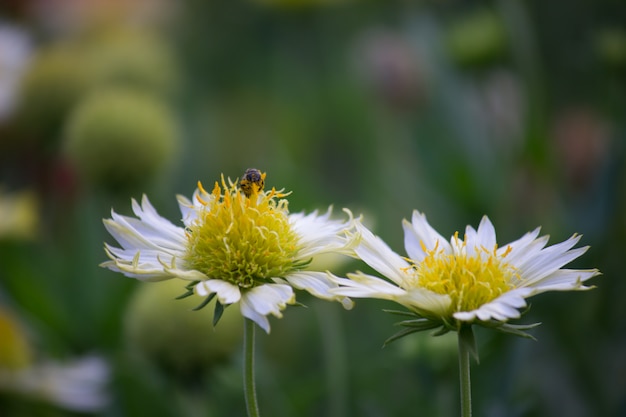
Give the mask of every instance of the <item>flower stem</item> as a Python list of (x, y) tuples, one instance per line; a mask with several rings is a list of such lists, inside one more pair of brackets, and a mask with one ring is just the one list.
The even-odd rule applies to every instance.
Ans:
[(260, 416), (256, 394), (255, 375), (255, 323), (251, 320), (245, 317), (244, 330), (244, 393), (248, 417), (258, 417)]
[(468, 344), (469, 338), (473, 344), (473, 334), (470, 326), (459, 329), (458, 334), (458, 346), (459, 364), (460, 386), (461, 412), (461, 417), (471, 417), (472, 413), (471, 408), (471, 391), (470, 368), (470, 353), (472, 346), (469, 342)]

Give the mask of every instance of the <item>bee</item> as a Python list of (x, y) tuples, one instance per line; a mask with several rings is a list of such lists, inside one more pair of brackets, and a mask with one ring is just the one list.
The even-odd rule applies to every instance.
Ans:
[(264, 186), (264, 182), (266, 174), (257, 169), (253, 168), (248, 168), (245, 172), (241, 178), (239, 185), (245, 196), (249, 198), (253, 194), (255, 194), (263, 190)]

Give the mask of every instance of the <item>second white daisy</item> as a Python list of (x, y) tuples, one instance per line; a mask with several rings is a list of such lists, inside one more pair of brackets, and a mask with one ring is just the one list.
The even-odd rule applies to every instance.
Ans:
[(581, 238), (577, 235), (547, 248), (548, 236), (539, 237), (539, 228), (515, 241), (498, 247), (495, 228), (485, 215), (477, 229), (467, 226), (463, 240), (456, 232), (449, 241), (445, 239), (429, 225), (424, 214), (414, 211), (411, 222), (403, 221), (405, 247), (408, 257), (400, 256), (378, 237), (359, 223), (356, 228), (361, 240), (355, 250), (357, 256), (388, 280), (360, 272), (348, 275), (348, 279), (333, 276), (333, 280), (342, 286), (332, 291), (337, 294), (352, 297), (376, 298), (392, 300), (408, 308), (417, 319), (404, 322), (408, 329), (397, 335), (401, 337), (411, 332), (441, 327), (441, 331), (458, 330), (465, 325), (480, 324), (523, 336), (523, 326), (506, 325), (507, 320), (520, 317), (519, 309), (526, 306), (526, 298), (547, 291), (585, 290), (591, 288), (582, 283), (599, 274), (597, 269), (582, 270), (561, 268), (587, 251), (588, 247), (573, 248)]

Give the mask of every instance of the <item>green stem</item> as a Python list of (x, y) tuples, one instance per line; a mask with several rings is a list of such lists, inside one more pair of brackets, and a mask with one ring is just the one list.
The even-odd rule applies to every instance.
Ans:
[(255, 323), (251, 320), (246, 318), (244, 325), (244, 393), (248, 417), (258, 417), (260, 416), (256, 394), (255, 377), (255, 368), (254, 364), (255, 360)]
[[(471, 391), (470, 368), (470, 346), (467, 342), (466, 335), (464, 329), (458, 331), (458, 350), (459, 360), (460, 382), (461, 415), (463, 417), (471, 417), (472, 413), (471, 408)], [(471, 326), (469, 330), (471, 333)]]

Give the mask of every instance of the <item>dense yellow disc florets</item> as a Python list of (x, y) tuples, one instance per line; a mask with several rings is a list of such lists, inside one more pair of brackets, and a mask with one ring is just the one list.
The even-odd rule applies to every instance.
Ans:
[(280, 277), (298, 268), (300, 260), (296, 258), (298, 247), (298, 237), (291, 227), (288, 216), (288, 200), (282, 199), (285, 195), (275, 190), (263, 191), (257, 187), (252, 187), (252, 191), (248, 197), (242, 193), (236, 183), (226, 183), (222, 177), (222, 187), (217, 182), (210, 196), (199, 183), (199, 190), (209, 198), (197, 197), (203, 207), (199, 211), (197, 221), (189, 227), (187, 234), (189, 242), (186, 260), (190, 267), (205, 274), (211, 279), (218, 279), (230, 282), (242, 288), (249, 288), (259, 284), (266, 283), (275, 277)]
[(473, 256), (468, 256), (464, 242), (458, 240), (458, 234), (455, 234), (455, 244), (459, 250), (455, 253), (445, 253), (437, 246), (431, 250), (423, 248), (427, 255), (423, 261), (414, 264), (411, 269), (411, 274), (415, 280), (414, 285), (425, 288), (439, 294), (445, 294), (451, 297), (451, 313), (462, 311), (472, 311), (489, 302), (511, 289), (516, 275), (515, 269), (504, 260), (509, 251), (497, 255), (497, 246), (491, 250), (481, 247), (475, 248)]

